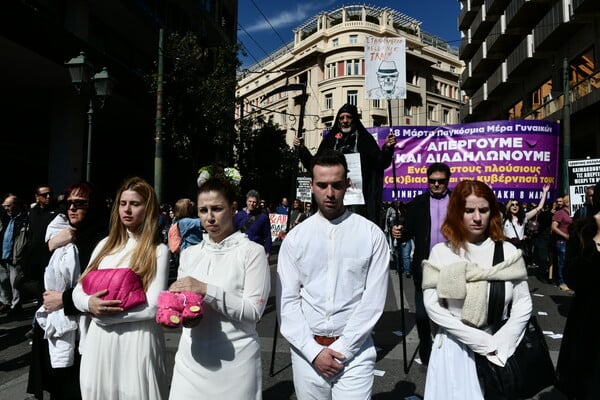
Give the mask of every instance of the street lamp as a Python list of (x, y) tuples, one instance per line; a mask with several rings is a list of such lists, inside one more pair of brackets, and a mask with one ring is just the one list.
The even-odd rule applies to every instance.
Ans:
[(86, 180), (91, 182), (91, 164), (93, 120), (94, 108), (95, 103), (97, 103), (98, 109), (102, 109), (106, 98), (112, 94), (114, 82), (105, 67), (99, 72), (91, 76), (94, 67), (87, 60), (83, 51), (78, 56), (73, 58), (64, 64), (68, 67), (71, 80), (78, 93), (81, 94), (82, 90), (88, 94), (89, 98), (89, 105), (87, 113), (88, 119), (87, 151), (86, 158)]

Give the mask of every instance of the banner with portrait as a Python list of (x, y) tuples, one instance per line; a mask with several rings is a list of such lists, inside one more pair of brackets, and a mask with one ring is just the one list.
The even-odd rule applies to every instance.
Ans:
[[(383, 201), (409, 201), (428, 188), (426, 168), (434, 162), (442, 162), (449, 166), (452, 173), (449, 185), (450, 190), (462, 179), (475, 179), (486, 183), (491, 187), (501, 203), (513, 198), (523, 202), (538, 203), (543, 185), (547, 183), (551, 185), (550, 198), (555, 198), (558, 180), (559, 164), (559, 146), (560, 128), (558, 123), (539, 120), (507, 120), (440, 126), (398, 126), (391, 128), (397, 140), (394, 156), (396, 174), (397, 192), (394, 191), (392, 165), (385, 170)], [(368, 128), (382, 147), (390, 131), (389, 127)]]

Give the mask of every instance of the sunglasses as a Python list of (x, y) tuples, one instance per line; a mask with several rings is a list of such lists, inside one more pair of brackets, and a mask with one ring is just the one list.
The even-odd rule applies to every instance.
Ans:
[(519, 204), (517, 203), (511, 203), (510, 206), (519, 206)]
[(39, 193), (37, 194), (38, 196), (48, 198), (52, 196), (52, 192), (47, 192), (45, 193)]
[(86, 200), (67, 200), (67, 204), (68, 208), (71, 208), (71, 206), (75, 207), (75, 209), (87, 209), (89, 206), (89, 202)]
[(447, 185), (448, 181), (448, 179), (446, 178), (442, 179), (438, 179), (428, 178), (428, 183), (433, 185), (436, 184), (443, 185)]

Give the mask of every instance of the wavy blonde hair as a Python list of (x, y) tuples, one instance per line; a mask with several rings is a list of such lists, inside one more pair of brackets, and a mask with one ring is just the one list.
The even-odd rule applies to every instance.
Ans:
[(159, 204), (154, 188), (141, 178), (133, 177), (126, 180), (118, 191), (111, 211), (109, 235), (104, 245), (98, 254), (91, 262), (82, 275), (80, 280), (84, 278), (87, 273), (98, 268), (102, 260), (107, 256), (116, 253), (124, 248), (129, 238), (127, 229), (121, 222), (119, 214), (119, 204), (122, 193), (128, 190), (135, 191), (143, 198), (145, 205), (144, 221), (134, 233), (138, 235), (138, 242), (131, 254), (129, 268), (139, 276), (145, 292), (156, 274), (156, 248), (160, 244), (158, 224), (159, 210)]

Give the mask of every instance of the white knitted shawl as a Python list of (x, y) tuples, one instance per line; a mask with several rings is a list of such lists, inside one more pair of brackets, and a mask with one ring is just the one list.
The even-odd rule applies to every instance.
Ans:
[(488, 281), (504, 281), (523, 280), (527, 278), (526, 266), (522, 257), (522, 252), (519, 250), (510, 258), (490, 268), (481, 268), (476, 264), (466, 260), (447, 265), (433, 265), (427, 260), (422, 261), (423, 271), (422, 289), (436, 288), (439, 299), (464, 299), (461, 317), (462, 322), (479, 328), (485, 325), (487, 320), (488, 296)]

